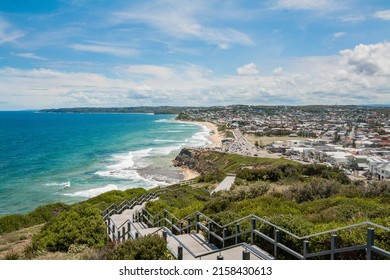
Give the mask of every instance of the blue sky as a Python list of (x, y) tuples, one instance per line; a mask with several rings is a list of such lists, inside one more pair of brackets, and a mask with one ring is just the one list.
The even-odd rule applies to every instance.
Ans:
[(361, 0), (281, 0), (193, 1), (71, 0), (0, 0), (0, 110), (31, 109), (85, 106), (194, 105), (204, 106), (236, 104), (262, 104), (269, 105), (390, 103), (390, 2), (386, 0), (365, 1)]

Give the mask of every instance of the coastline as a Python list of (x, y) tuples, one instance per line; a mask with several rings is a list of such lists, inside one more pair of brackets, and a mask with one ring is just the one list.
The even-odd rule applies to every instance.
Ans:
[[(213, 123), (209, 122), (191, 121), (187, 121), (175, 120), (173, 121), (184, 123), (195, 124), (200, 126), (205, 127), (210, 131), (210, 133), (207, 137), (207, 138), (211, 143), (205, 147), (213, 148), (216, 148), (221, 147), (221, 142), (224, 137), (218, 130), (218, 127)], [(181, 167), (182, 170), (183, 180), (191, 180), (201, 175), (197, 172), (186, 167)]]
[(209, 122), (193, 121), (189, 121), (173, 120), (176, 122), (186, 123), (190, 124), (194, 124), (205, 127), (209, 130), (210, 130), (210, 133), (207, 138), (211, 143), (207, 147), (213, 148), (217, 147), (221, 147), (221, 142), (224, 137), (218, 130), (217, 126), (213, 123)]

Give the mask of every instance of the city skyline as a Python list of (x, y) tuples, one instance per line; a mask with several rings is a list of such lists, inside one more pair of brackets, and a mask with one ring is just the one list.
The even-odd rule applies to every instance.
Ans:
[(372, 1), (350, 0), (341, 2), (332, 0), (311, 1), (305, 0), (230, 1), (73, 1), (69, 0), (20, 2), (7, 0), (0, 3), (0, 110), (36, 109), (66, 107), (155, 106), (163, 105), (186, 106), (204, 106), (237, 104), (292, 105), (319, 104), (377, 104), (390, 103), (390, 45), (389, 41), (390, 5), (384, 1)]

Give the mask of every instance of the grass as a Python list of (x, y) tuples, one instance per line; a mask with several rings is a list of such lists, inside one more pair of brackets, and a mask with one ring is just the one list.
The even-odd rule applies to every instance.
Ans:
[(22, 252), (29, 244), (31, 244), (32, 237), (40, 231), (44, 224), (36, 225), (16, 231), (10, 233), (6, 233), (0, 236), (0, 259), (4, 259), (6, 255), (14, 254), (18, 254)]
[(216, 152), (208, 152), (203, 155), (201, 159), (206, 162), (212, 162), (214, 167), (218, 172), (227, 173), (235, 172), (241, 168), (245, 166), (264, 165), (279, 164), (288, 163), (294, 165), (300, 165), (299, 163), (289, 160), (281, 158), (280, 159), (268, 158), (264, 158), (250, 157), (233, 154), (222, 153)]
[(255, 143), (257, 140), (260, 145), (267, 145), (272, 143), (273, 142), (278, 141), (297, 140), (304, 140), (305, 138), (298, 137), (280, 136), (274, 136), (270, 137), (266, 136), (260, 137), (248, 134), (246, 134), (245, 137), (250, 143), (255, 144)]

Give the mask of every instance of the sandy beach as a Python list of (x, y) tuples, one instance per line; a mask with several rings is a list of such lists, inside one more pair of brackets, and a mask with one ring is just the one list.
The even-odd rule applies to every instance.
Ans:
[(189, 121), (184, 121), (176, 120), (174, 121), (185, 123), (195, 124), (206, 127), (210, 130), (210, 135), (208, 136), (208, 140), (212, 142), (208, 147), (221, 147), (221, 141), (224, 137), (218, 130), (217, 126), (213, 123), (209, 122)]
[(182, 167), (181, 170), (182, 168), (182, 173), (184, 178), (182, 179), (185, 180), (191, 180), (201, 175), (197, 172), (188, 168), (189, 167)]
[(213, 143), (208, 146), (210, 147), (221, 147), (221, 142), (224, 137), (218, 130), (217, 126), (213, 123), (209, 122), (190, 122), (196, 124), (201, 125), (206, 127), (211, 131), (209, 137), (208, 135), (208, 139)]

